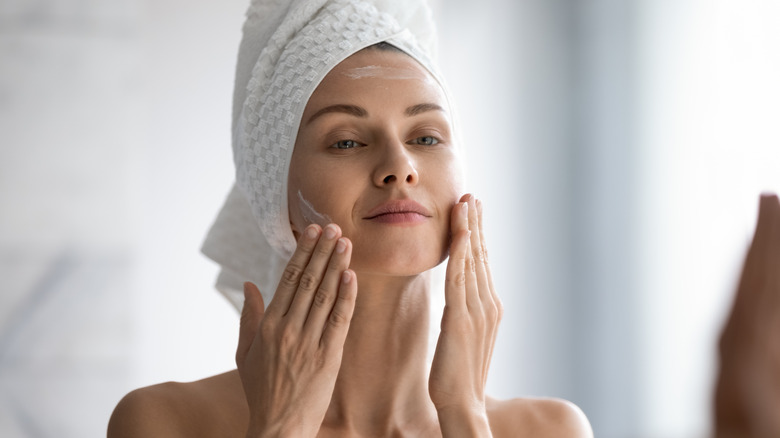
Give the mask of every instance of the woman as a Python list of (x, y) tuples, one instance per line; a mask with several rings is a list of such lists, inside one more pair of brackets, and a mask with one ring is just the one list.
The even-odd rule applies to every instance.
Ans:
[[(403, 28), (419, 18), (418, 3), (408, 4), (336, 0), (252, 5), (239, 58), (234, 146), (238, 186), (263, 234), (258, 246), (273, 249), (266, 263), (257, 263), (252, 270), (277, 271), (257, 276), (262, 287), (246, 281), (235, 371), (191, 383), (169, 383), (136, 390), (119, 402), (109, 425), (109, 436), (295, 436), (426, 436), (587, 437), (593, 435), (583, 413), (571, 403), (553, 399), (493, 400), (483, 392), (502, 307), (492, 283), (483, 229), (481, 203), (474, 196), (464, 193), (453, 116), (446, 90), (419, 40), (425, 37)], [(426, 360), (431, 293), (431, 269), (447, 259), (442, 327), (430, 370)], [(269, 39), (256, 61), (241, 62), (257, 34)], [(273, 31), (257, 30), (253, 18), (275, 17)], [(217, 257), (233, 277), (239, 276), (242, 263)], [(244, 98), (242, 65), (253, 64)]]

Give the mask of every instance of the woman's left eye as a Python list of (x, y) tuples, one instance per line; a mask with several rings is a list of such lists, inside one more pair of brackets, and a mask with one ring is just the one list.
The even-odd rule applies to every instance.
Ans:
[(437, 138), (430, 136), (422, 136), (424, 137), (419, 137), (414, 140), (414, 143), (422, 145), (425, 145), (430, 146), (435, 145), (439, 143), (439, 141)]

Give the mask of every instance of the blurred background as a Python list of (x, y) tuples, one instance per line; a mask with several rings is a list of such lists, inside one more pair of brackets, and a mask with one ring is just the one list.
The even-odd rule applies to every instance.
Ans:
[[(469, 187), (484, 201), (495, 281), (506, 309), (488, 385), (494, 397), (553, 396), (571, 399), (587, 413), (597, 437), (691, 438), (708, 436), (718, 334), (754, 227), (759, 193), (780, 188), (780, 0), (733, 0), (438, 0), (434, 5), (440, 32), (440, 60), (458, 105), (469, 157)], [(247, 0), (1, 0), (0, 5), (0, 421), (0, 437), (82, 437), (103, 435), (113, 406), (130, 389), (168, 380), (188, 381), (231, 369), (238, 326), (237, 312), (212, 287), (218, 268), (199, 253), (200, 244), (234, 178), (230, 145), (230, 110), (235, 59)]]

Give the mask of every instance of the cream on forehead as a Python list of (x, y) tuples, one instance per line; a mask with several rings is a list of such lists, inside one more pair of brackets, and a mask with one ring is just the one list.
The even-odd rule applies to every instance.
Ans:
[(419, 80), (430, 81), (431, 78), (417, 70), (409, 68), (373, 65), (358, 67), (349, 69), (341, 73), (343, 75), (353, 79), (374, 78), (402, 80)]
[(314, 208), (312, 204), (303, 197), (302, 193), (299, 189), (297, 195), (298, 197), (300, 210), (304, 220), (310, 224), (316, 223), (322, 227), (324, 227), (332, 222), (331, 218), (324, 214), (320, 213)]

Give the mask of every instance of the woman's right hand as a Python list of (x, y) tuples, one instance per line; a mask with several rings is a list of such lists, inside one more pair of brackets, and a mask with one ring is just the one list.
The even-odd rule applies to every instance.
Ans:
[(348, 269), (351, 256), (352, 244), (334, 223), (322, 229), (316, 225), (309, 225), (300, 236), (296, 250), (286, 268), (273, 298), (265, 311), (261, 294), (255, 285), (249, 282), (244, 285), (245, 301), (241, 317), (240, 331), (236, 360), (250, 412), (248, 437), (275, 436), (315, 437), (320, 427), (330, 401), (342, 359), (343, 347), (354, 310), (357, 292), (357, 281), (354, 272)]

